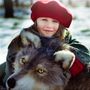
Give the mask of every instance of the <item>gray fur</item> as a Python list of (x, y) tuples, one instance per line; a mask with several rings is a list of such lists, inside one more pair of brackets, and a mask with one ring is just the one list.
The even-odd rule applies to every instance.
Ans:
[(23, 44), (28, 46), (29, 45), (29, 41), (33, 43), (37, 49), (38, 48), (41, 46), (41, 42), (39, 37), (36, 35), (30, 32), (26, 31), (23, 30), (21, 33), (21, 37)]

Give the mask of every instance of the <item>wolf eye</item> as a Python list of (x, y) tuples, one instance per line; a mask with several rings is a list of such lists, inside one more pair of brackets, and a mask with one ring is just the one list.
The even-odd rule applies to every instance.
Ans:
[(21, 65), (25, 65), (27, 63), (27, 59), (25, 57), (21, 57), (23, 58), (20, 58), (20, 63)]
[(38, 65), (37, 69), (36, 67), (36, 72), (40, 74), (45, 74), (47, 72), (46, 67), (45, 69), (42, 65)]
[(42, 69), (37, 69), (36, 71), (41, 74), (46, 71)]

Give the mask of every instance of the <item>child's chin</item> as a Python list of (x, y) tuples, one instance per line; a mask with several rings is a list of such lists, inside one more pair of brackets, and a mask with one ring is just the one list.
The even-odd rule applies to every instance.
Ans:
[(52, 34), (47, 33), (43, 36), (48, 37), (52, 37), (54, 35)]

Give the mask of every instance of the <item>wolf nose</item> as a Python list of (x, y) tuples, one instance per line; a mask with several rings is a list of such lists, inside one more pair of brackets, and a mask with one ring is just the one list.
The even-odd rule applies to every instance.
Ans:
[(7, 84), (9, 88), (14, 88), (16, 84), (16, 80), (14, 78), (10, 78), (7, 80)]

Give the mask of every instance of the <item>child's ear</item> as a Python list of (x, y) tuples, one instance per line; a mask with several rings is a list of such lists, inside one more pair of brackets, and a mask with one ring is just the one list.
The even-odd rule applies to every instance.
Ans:
[(22, 42), (24, 46), (30, 46), (28, 45), (35, 46), (37, 48), (41, 47), (41, 42), (39, 36), (36, 35), (28, 31), (23, 30), (20, 35), (21, 37)]

